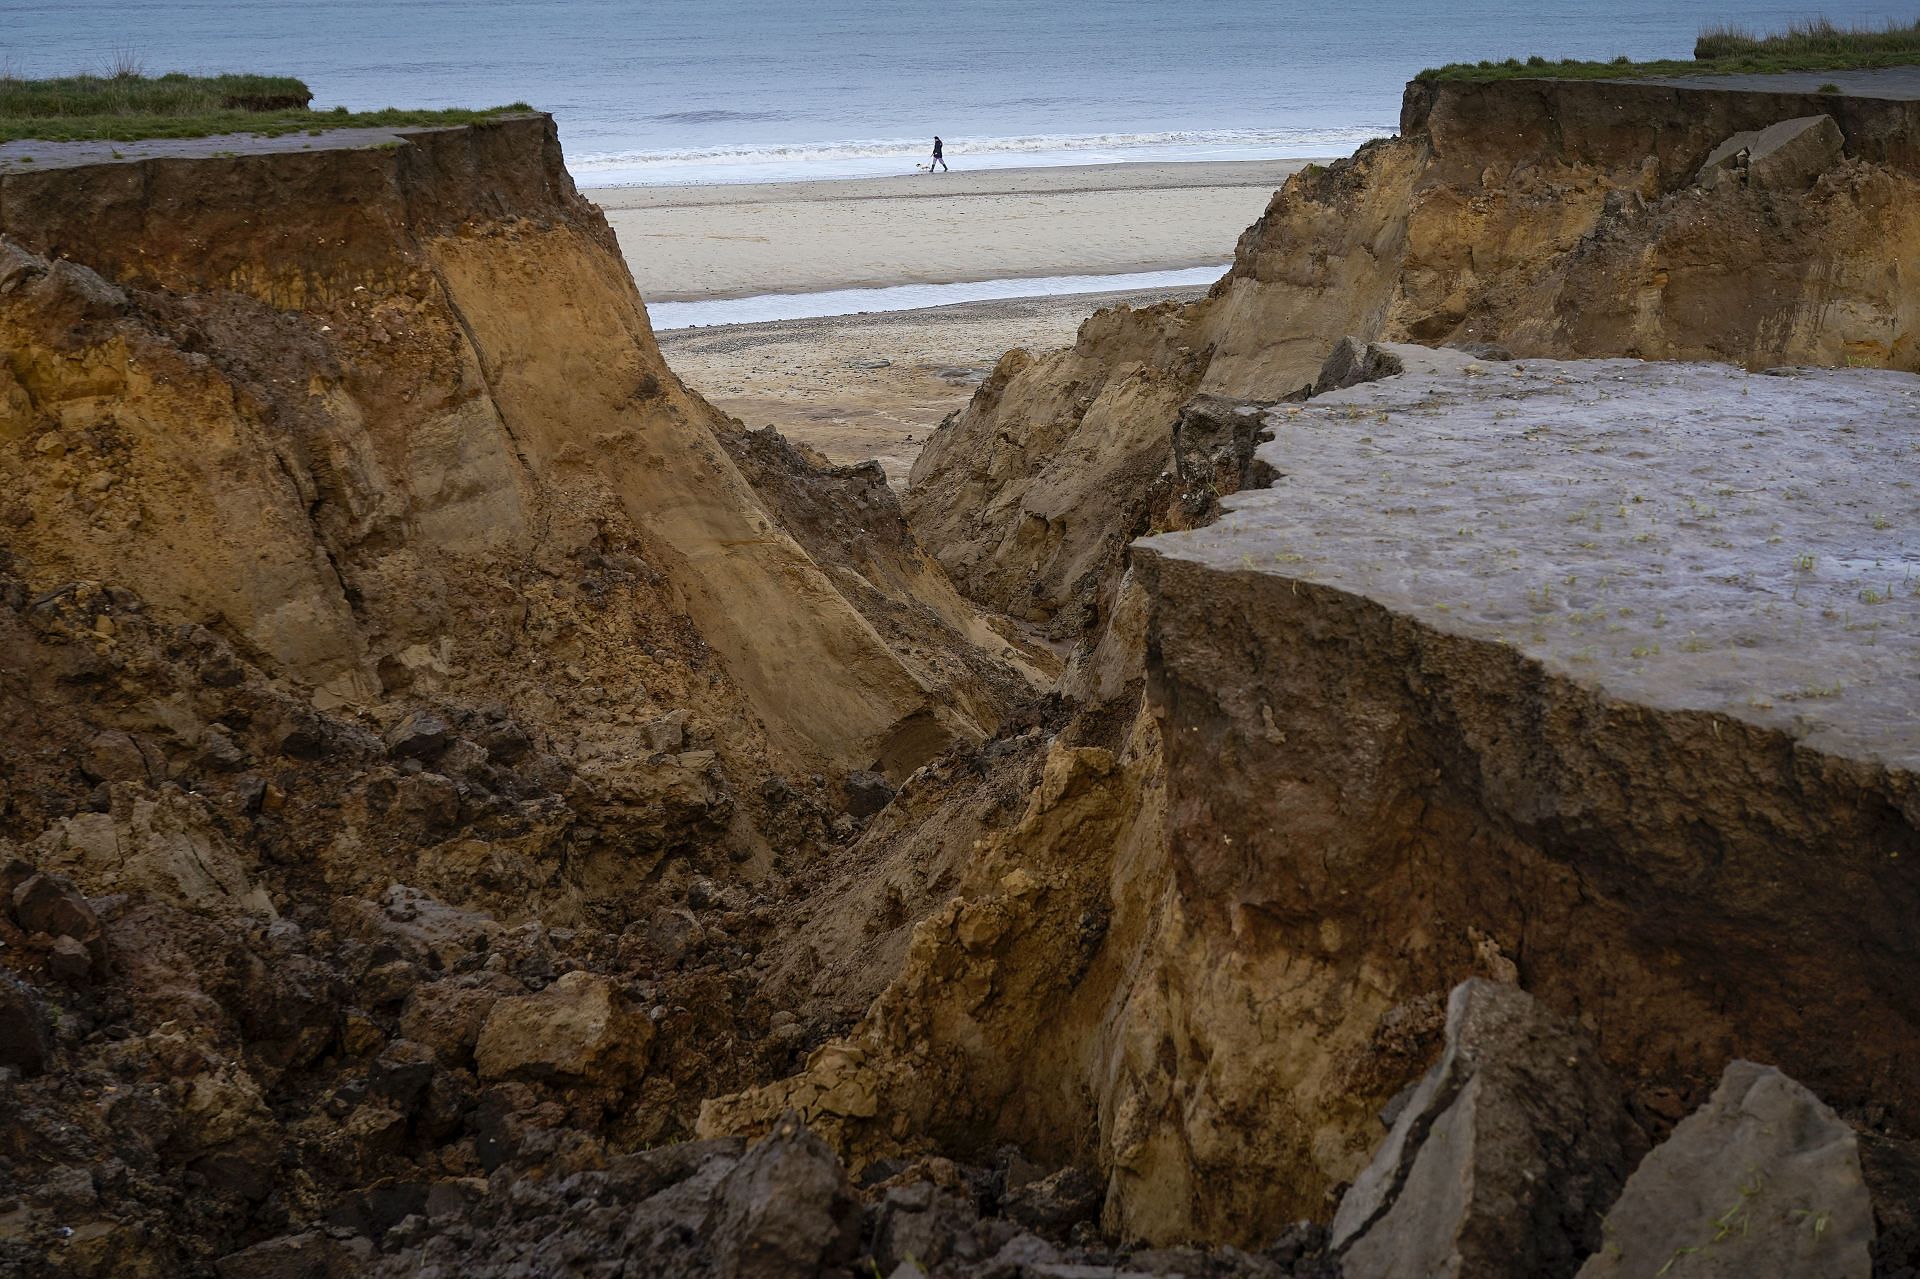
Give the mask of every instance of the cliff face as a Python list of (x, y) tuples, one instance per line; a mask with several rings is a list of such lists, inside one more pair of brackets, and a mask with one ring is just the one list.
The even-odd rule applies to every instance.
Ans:
[(890, 645), (768, 511), (714, 434), (730, 427), (667, 371), (605, 221), (573, 191), (549, 120), (527, 117), (469, 128), (415, 131), (389, 144), (311, 152), (98, 164), (0, 176), (0, 373), (8, 542), (37, 586), (83, 577), (135, 583), (150, 601), (225, 630), (273, 668), (317, 686), (324, 704), (370, 705), (400, 693), (485, 687), (512, 702), (570, 700), (554, 684), (637, 705), (703, 702), (727, 751), (780, 771), (911, 770), (944, 742), (985, 731), (1021, 680), (1004, 667), (934, 669), (908, 650), (968, 648), (969, 609), (915, 619), (914, 643)]
[[(1089, 562), (1120, 563), (1120, 546), (1154, 521), (1139, 485), (1108, 484), (1109, 472), (1161, 470), (1177, 408), (1199, 393), (1272, 401), (1300, 394), (1340, 336), (1443, 345), (1501, 345), (1514, 354), (1728, 360), (1755, 368), (1791, 362), (1920, 368), (1920, 298), (1910, 274), (1920, 246), (1920, 163), (1913, 150), (1916, 105), (1910, 102), (1581, 82), (1411, 85), (1400, 137), (1363, 147), (1352, 159), (1292, 177), (1238, 244), (1232, 269), (1201, 302), (1095, 316), (1066, 352), (1009, 355), (969, 405), (934, 437), (916, 465), (907, 502), (917, 530), (970, 595), (1019, 614), (1047, 618), (1079, 601)], [(1699, 166), (1731, 134), (1831, 111), (1844, 145), (1806, 185), (1781, 190), (1730, 175), (1696, 186)], [(1097, 474), (1059, 462), (1095, 453), (1110, 459)]]
[[(1920, 421), (1920, 378), (1870, 371), (1762, 378), (1711, 365), (1496, 362), (1400, 347), (1401, 375), (1255, 415), (1276, 438), (1258, 449), (1276, 485), (1230, 498), (1219, 523), (1140, 542), (1101, 643), (1076, 660), (1068, 684), (1086, 719), (1054, 740), (1019, 820), (981, 841), (947, 901), (916, 927), (899, 975), (845, 1040), (819, 1049), (795, 1078), (703, 1107), (705, 1132), (758, 1132), (792, 1108), (858, 1160), (1007, 1141), (1105, 1173), (1104, 1224), (1124, 1237), (1261, 1240), (1278, 1220), (1325, 1216), (1381, 1139), (1380, 1113), (1436, 1051), (1450, 986), (1473, 975), (1521, 985), (1586, 1028), (1655, 1127), (1685, 1112), (1733, 1056), (1779, 1063), (1887, 1141), (1913, 1132), (1920, 1014), (1897, 976), (1913, 964), (1911, 859), (1920, 831), (1910, 720), (1913, 600), (1867, 578), (1915, 560), (1910, 497), (1893, 477)], [(1140, 714), (1104, 746), (1085, 727), (1134, 705)]]
[[(804, 991), (779, 1008), (759, 992), (773, 956), (792, 942), (776, 909), (791, 879), (838, 860), (899, 783), (930, 759), (989, 734), (1055, 667), (965, 602), (915, 540), (877, 469), (833, 469), (717, 414), (666, 369), (608, 227), (566, 178), (551, 121), (533, 116), (462, 128), (161, 159), (4, 167), (0, 187), (0, 1151), (16, 1206), (0, 1224), (0, 1270), (8, 1274), (192, 1275), (261, 1240), (271, 1259), (220, 1263), (365, 1271), (397, 1208), (423, 1214), (429, 1184), (466, 1198), (500, 1167), (544, 1175), (685, 1135), (704, 1096), (787, 1074), (815, 1016)], [(272, 1262), (285, 1232), (335, 1256)]]
[[(1864, 1256), (1878, 1210), (1886, 1270), (1920, 1256), (1915, 912), (1920, 802), (1913, 737), (1920, 379), (1884, 369), (1757, 377), (1723, 366), (1517, 361), (1421, 347), (1332, 346), (1331, 334), (1401, 330), (1527, 349), (1629, 340), (1909, 357), (1906, 260), (1871, 261), (1911, 229), (1912, 155), (1875, 107), (1816, 130), (1851, 147), (1789, 190), (1748, 163), (1692, 188), (1692, 154), (1766, 105), (1595, 90), (1506, 87), (1410, 101), (1421, 131), (1287, 186), (1205, 303), (1096, 316), (1069, 353), (1009, 356), (916, 477), (918, 519), (976, 593), (1079, 642), (1047, 698), (1054, 659), (957, 592), (873, 467), (836, 469), (716, 414), (665, 369), (603, 221), (571, 190), (545, 119), (403, 135), (376, 146), (0, 172), (0, 1159), (18, 1192), (0, 1218), (0, 1266), (31, 1274), (503, 1273), (577, 1264), (825, 1276), (929, 1262), (944, 1276), (1115, 1261), (1099, 1239), (1269, 1242), (1289, 1218), (1335, 1219), (1346, 1259), (1468, 1251), (1480, 1273), (1568, 1273), (1599, 1244), (1605, 1199), (1672, 1218), (1629, 1244), (1680, 1257), (1705, 1218), (1626, 1176), (1643, 1128), (1660, 1137), (1741, 1053), (1781, 1063), (1838, 1105), (1846, 1122), (1769, 1075), (1774, 1108), (1741, 1147), (1696, 1135), (1666, 1161), (1720, 1160), (1684, 1188), (1722, 1212), (1727, 1180), (1761, 1186), (1747, 1150), (1819, 1147), (1760, 1205), (1755, 1239)], [(1323, 1274), (1343, 1261), (1308, 1227), (1257, 1257), (1139, 1252), (1129, 1272)], [(1708, 257), (1663, 263), (1621, 328), (1602, 304), (1701, 225), (1781, 249), (1776, 276)], [(792, 1112), (866, 1172), (859, 1188)]]

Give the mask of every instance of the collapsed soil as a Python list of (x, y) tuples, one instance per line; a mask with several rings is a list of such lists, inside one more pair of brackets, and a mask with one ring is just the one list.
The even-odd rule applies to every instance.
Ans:
[[(1103, 313), (1054, 354), (1009, 354), (916, 464), (905, 504), (877, 465), (843, 465), (715, 411), (663, 362), (603, 220), (571, 190), (549, 121), (503, 121), (378, 148), (0, 174), (0, 453), (9, 480), (0, 584), (0, 1262), (29, 1275), (668, 1274), (1324, 1274), (1331, 1221), (1448, 1039), (1450, 991), (1530, 985), (1617, 1071), (1556, 1050), (1620, 1124), (1658, 1141), (1705, 1103), (1731, 1055), (1788, 1057), (1840, 1111), (1855, 1226), (1875, 1214), (1879, 1267), (1914, 1264), (1913, 1016), (1896, 978), (1912, 965), (1908, 865), (1878, 854), (1913, 846), (1912, 774), (1694, 708), (1623, 704), (1524, 653), (1294, 573), (1171, 553), (1138, 537), (1206, 529), (1238, 493), (1274, 479), (1276, 403), (1389, 374), (1378, 332), (1453, 340), (1912, 360), (1912, 334), (1868, 265), (1911, 228), (1880, 216), (1912, 182), (1894, 134), (1862, 116), (1809, 188), (1772, 192), (1733, 172), (1697, 185), (1681, 151), (1717, 146), (1737, 109), (1661, 98), (1584, 153), (1478, 163), (1511, 143), (1487, 118), (1590, 107), (1480, 89), (1425, 100), (1433, 129), (1288, 184), (1207, 300)], [(1626, 265), (1705, 226), (1832, 264), (1854, 304), (1832, 310), (1788, 290), (1763, 315), (1701, 306), (1736, 286), (1710, 267), (1667, 309), (1624, 311)], [(1635, 168), (1663, 111), (1689, 122), (1662, 175)], [(1491, 226), (1469, 272), (1438, 233)], [(1592, 1243), (1603, 1204), (1583, 1203), (1565, 1237)], [(1543, 1195), (1592, 1179), (1561, 1159)]]

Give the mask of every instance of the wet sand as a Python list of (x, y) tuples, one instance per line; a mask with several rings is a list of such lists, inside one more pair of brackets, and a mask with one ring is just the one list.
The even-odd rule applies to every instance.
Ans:
[[(1075, 166), (782, 184), (597, 189), (584, 192), (606, 210), (644, 297), (650, 302), (1031, 276), (1102, 275), (1228, 262), (1238, 237), (1262, 212), (1284, 179), (1309, 161)], [(900, 486), (925, 439), (946, 415), (962, 407), (1002, 354), (1018, 346), (1037, 351), (1069, 346), (1081, 321), (1101, 307), (1199, 296), (1203, 289), (1169, 287), (1145, 293), (1088, 293), (942, 306), (919, 310), (666, 331), (658, 336), (669, 364), (696, 390), (752, 427), (773, 426), (842, 464), (876, 458)]]

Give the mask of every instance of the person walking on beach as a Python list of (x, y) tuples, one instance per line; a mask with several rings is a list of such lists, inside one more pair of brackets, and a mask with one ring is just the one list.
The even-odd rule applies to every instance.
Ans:
[(950, 171), (943, 157), (943, 144), (941, 139), (937, 134), (933, 140), (932, 157), (926, 171), (931, 174), (937, 165), (943, 170)]

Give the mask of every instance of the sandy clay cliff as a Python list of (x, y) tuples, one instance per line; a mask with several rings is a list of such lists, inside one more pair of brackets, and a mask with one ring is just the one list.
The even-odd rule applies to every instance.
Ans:
[[(975, 845), (952, 896), (913, 931), (899, 978), (797, 1078), (704, 1108), (704, 1132), (751, 1132), (794, 1110), (859, 1162), (998, 1139), (1103, 1173), (1103, 1224), (1125, 1236), (1264, 1240), (1284, 1218), (1340, 1215), (1370, 1177), (1403, 1192), (1413, 1164), (1377, 1172), (1382, 1131), (1446, 1033), (1449, 988), (1474, 976), (1523, 985), (1578, 1021), (1655, 1138), (1704, 1099), (1730, 1059), (1774, 1062), (1849, 1109), (1882, 1212), (1881, 1257), (1890, 1270), (1910, 1251), (1914, 1021), (1899, 975), (1913, 966), (1911, 665), (1871, 651), (1914, 621), (1908, 452), (1920, 414), (1910, 373), (1864, 371), (1804, 387), (1706, 364), (1635, 393), (1661, 364), (1534, 365), (1544, 354), (1915, 367), (1913, 104), (1632, 86), (1524, 83), (1410, 89), (1406, 134), (1288, 185), (1242, 241), (1234, 269), (1201, 303), (1097, 314), (1062, 353), (1014, 353), (922, 454), (907, 501), (917, 533), (969, 592), (1076, 645), (1061, 689), (1069, 704), (1017, 824)], [(1480, 1239), (1507, 1260), (1446, 1263), (1334, 1236), (1351, 1273), (1571, 1273), (1599, 1249), (1602, 1188), (1583, 1205), (1517, 1196), (1561, 1225)], [(1723, 508), (1760, 522), (1761, 496), (1829, 468), (1883, 474), (1892, 487), (1834, 503), (1835, 524), (1792, 555), (1785, 522), (1720, 533)], [(1629, 536), (1544, 549), (1494, 509), (1489, 475), (1551, 440), (1561, 477), (1514, 500), (1579, 531), (1608, 511)], [(1406, 565), (1391, 589), (1359, 579), (1425, 545), (1449, 565), (1477, 533), (1502, 543), (1500, 571), (1527, 585), (1494, 625), (1462, 630), (1459, 614), (1497, 579), (1442, 585), (1431, 566)], [(1811, 602), (1819, 577), (1822, 619), (1865, 655), (1731, 671), (1728, 660)], [(1459, 417), (1463, 469), (1393, 481), (1383, 469), (1424, 416)], [(1371, 458), (1310, 505), (1286, 505), (1324, 462), (1290, 433), (1330, 423)], [(1788, 452), (1798, 426), (1825, 440), (1865, 433), (1872, 450), (1711, 474), (1720, 450)], [(1736, 409), (1706, 437), (1602, 438), (1609, 423), (1715, 413)], [(1603, 598), (1639, 572), (1679, 572), (1702, 591), (1642, 601)], [(1687, 558), (1633, 567), (1669, 524), (1714, 530)], [(1290, 528), (1235, 542), (1237, 529), (1269, 483)], [(908, 881), (946, 863), (923, 844), (859, 872)], [(1719, 582), (1738, 583), (1735, 632), (1706, 639)], [(820, 962), (852, 971), (866, 946), (822, 932)], [(1424, 1190), (1457, 1206), (1472, 1160)], [(1328, 545), (1346, 524), (1369, 533), (1346, 564)], [(1698, 1243), (1682, 1240), (1638, 1273), (1651, 1274)], [(1864, 1249), (1832, 1273), (1866, 1273)], [(1383, 334), (1457, 349), (1379, 344)]]
[[(1223, 1276), (1905, 1274), (1920, 1251), (1920, 1013), (1912, 1004), (1920, 802), (1912, 721), (1918, 509), (1903, 479), (1918, 431), (1911, 106), (1637, 87), (1520, 84), (1411, 91), (1405, 135), (1287, 185), (1204, 302), (1095, 316), (1069, 352), (1012, 355), (926, 451), (903, 506), (874, 467), (835, 470), (713, 411), (666, 369), (603, 220), (574, 193), (545, 117), (195, 157), (0, 167), (0, 780), (0, 1265), (27, 1275)], [(1723, 363), (1890, 366), (1769, 377)]]
[[(923, 538), (971, 595), (1074, 638), (1088, 625), (1084, 586), (1108, 580), (1127, 540), (1153, 528), (1179, 527), (1153, 490), (1172, 453), (1168, 427), (1198, 394), (1271, 401), (1304, 394), (1340, 337), (1503, 349), (1513, 354), (1721, 360), (1756, 367), (1795, 363), (1920, 369), (1920, 151), (1920, 104), (1911, 100), (1640, 84), (1522, 81), (1409, 85), (1400, 136), (1363, 146), (1352, 158), (1293, 177), (1241, 238), (1231, 270), (1201, 302), (1101, 313), (1084, 325), (1073, 348), (1043, 355), (1010, 352), (966, 410), (932, 438), (917, 463), (907, 504)], [(1789, 138), (1760, 140), (1758, 132), (1791, 121)]]
[[(827, 855), (929, 758), (985, 738), (1052, 673), (1051, 655), (1010, 645), (917, 547), (876, 467), (830, 472), (776, 438), (747, 433), (683, 388), (663, 363), (604, 219), (574, 192), (546, 117), (464, 128), (332, 137), (320, 146), (119, 161), (10, 163), (0, 175), (0, 459), (4, 485), (7, 957), (32, 978), (61, 970), (91, 993), (6, 986), (8, 1064), (36, 1085), (7, 1084), (9, 1187), (26, 1188), (49, 1158), (79, 1168), (128, 1152), (97, 1221), (14, 1198), (8, 1246), (98, 1273), (184, 1273), (270, 1221), (302, 1216), (453, 1134), (409, 1127), (431, 1076), (468, 1091), (448, 1117), (474, 1114), (474, 1055), (488, 1005), (591, 970), (604, 1033), (642, 1037), (599, 1069), (609, 1115), (651, 1087), (636, 1134), (685, 1131), (700, 1098), (766, 1050), (787, 1062), (799, 1029), (774, 1036), (761, 1006), (737, 1039), (731, 1027), (769, 920), (757, 883)], [(418, 1076), (399, 1107), (380, 1102), (379, 1135), (309, 1186), (302, 1123), (339, 1128), (314, 1089), (396, 1050)], [(36, 1089), (102, 1097), (93, 1069), (123, 1080), (80, 1127)], [(670, 1066), (673, 1019), (729, 1023)], [(128, 1088), (158, 1109), (135, 1133), (114, 1117)], [(683, 998), (632, 982), (672, 970), (688, 984)], [(553, 1064), (492, 1072), (584, 1082)], [(535, 963), (540, 978), (499, 976), (507, 961)], [(91, 947), (78, 969), (57, 967), (72, 945)]]

